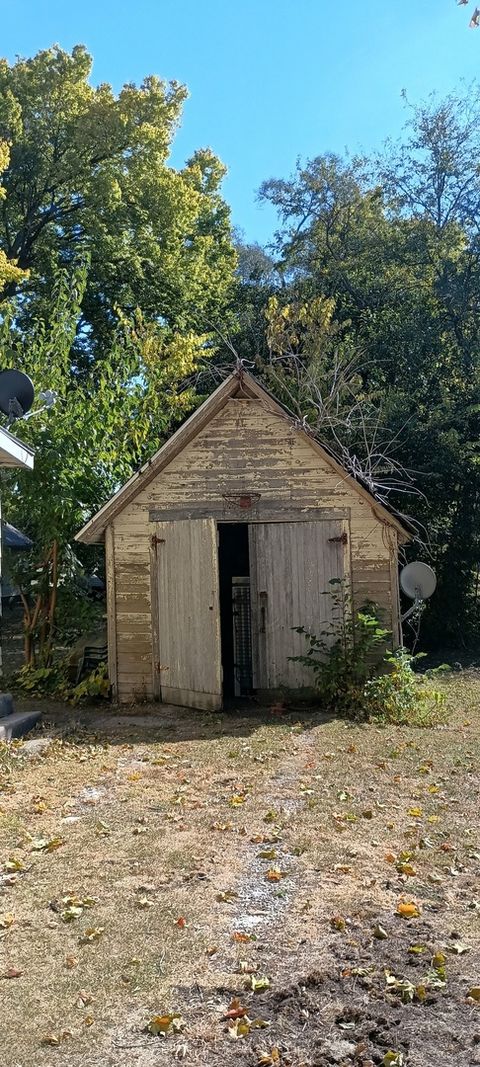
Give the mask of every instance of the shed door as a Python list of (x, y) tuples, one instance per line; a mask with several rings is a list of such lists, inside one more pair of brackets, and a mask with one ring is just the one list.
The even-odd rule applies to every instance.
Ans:
[(214, 519), (197, 519), (156, 523), (157, 588), (158, 592), (158, 644), (162, 700), (167, 703), (206, 709), (215, 709), (221, 706), (222, 696), (219, 588), (216, 526)]
[(316, 521), (252, 524), (249, 529), (250, 547), (253, 674), (253, 686), (258, 689), (273, 689), (283, 686), (294, 689), (312, 685), (313, 673), (301, 664), (291, 661), (288, 657), (305, 654), (308, 649), (304, 636), (296, 633), (293, 628), (301, 626), (318, 636), (340, 614), (331, 595), (335, 588), (328, 584), (333, 578), (344, 579), (348, 573), (348, 524), (340, 520), (332, 521)]

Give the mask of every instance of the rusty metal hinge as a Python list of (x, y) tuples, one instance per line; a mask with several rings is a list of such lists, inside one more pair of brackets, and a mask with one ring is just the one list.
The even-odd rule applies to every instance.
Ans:
[(156, 534), (151, 534), (151, 543), (152, 547), (156, 550), (158, 544), (164, 544), (166, 539), (158, 537)]
[(343, 531), (341, 535), (335, 536), (328, 539), (329, 543), (341, 543), (345, 546), (348, 542), (348, 537), (346, 531)]

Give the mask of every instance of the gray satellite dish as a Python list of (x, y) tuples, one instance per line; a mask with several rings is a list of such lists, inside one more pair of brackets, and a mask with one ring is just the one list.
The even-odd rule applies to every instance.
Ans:
[(405, 566), (400, 573), (400, 584), (403, 592), (412, 599), (417, 600), (425, 600), (431, 597), (435, 591), (437, 582), (435, 573), (431, 567), (424, 563), (419, 561), (415, 561)]
[(34, 387), (32, 381), (25, 373), (12, 369), (0, 371), (0, 409), (4, 414), (9, 416), (9, 423), (13, 422), (15, 418), (20, 418), (28, 412), (32, 406), (34, 399)]
[(436, 576), (432, 568), (428, 565), (419, 561), (414, 561), (403, 568), (400, 574), (400, 586), (405, 595), (414, 601), (413, 605), (402, 617), (402, 622), (414, 614), (420, 615), (424, 607), (425, 601), (432, 596), (436, 588), (437, 581)]

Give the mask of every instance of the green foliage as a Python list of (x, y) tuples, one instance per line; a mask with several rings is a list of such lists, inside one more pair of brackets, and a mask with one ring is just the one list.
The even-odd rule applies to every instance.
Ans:
[(304, 635), (308, 646), (307, 654), (291, 658), (309, 668), (313, 672), (314, 683), (322, 708), (338, 716), (357, 721), (373, 721), (410, 725), (430, 725), (439, 717), (439, 710), (444, 698), (432, 685), (414, 672), (412, 665), (415, 658), (404, 649), (386, 652), (386, 642), (390, 634), (380, 623), (373, 605), (366, 605), (363, 611), (353, 613), (349, 596), (341, 580), (332, 580), (332, 622), (318, 635), (309, 633), (301, 626), (295, 631)]
[(68, 677), (68, 660), (61, 660), (48, 667), (33, 667), (25, 664), (12, 678), (12, 684), (15, 689), (31, 696), (44, 697), (49, 696), (76, 705), (82, 702), (100, 699), (108, 699), (110, 692), (110, 683), (108, 677), (106, 664), (100, 664), (87, 676), (76, 685), (72, 685)]
[(418, 659), (402, 648), (386, 656), (383, 661), (384, 672), (368, 680), (364, 689), (364, 698), (369, 711), (369, 717), (379, 722), (401, 725), (429, 726), (442, 719), (442, 709), (445, 699), (444, 694), (433, 686), (430, 676), (419, 676), (412, 667), (413, 662)]
[[(243, 298), (254, 321), (242, 324), (237, 347), (250, 344), (251, 334), (262, 335), (256, 344), (257, 369), (293, 412), (306, 419), (322, 441), (384, 497), (417, 520), (424, 546), (412, 548), (434, 564), (440, 583), (422, 622), (422, 634), (429, 644), (467, 639), (478, 632), (480, 555), (480, 324), (477, 311), (480, 294), (479, 226), (480, 222), (479, 126), (480, 89), (469, 87), (466, 93), (440, 100), (433, 97), (420, 107), (408, 106), (408, 120), (400, 143), (389, 144), (380, 159), (344, 159), (326, 154), (301, 164), (290, 179), (271, 179), (263, 184), (260, 196), (276, 208), (279, 218), (274, 269), (262, 274), (256, 286), (252, 275), (239, 279)], [(404, 495), (415, 484), (420, 494)]]
[(4, 177), (6, 197), (0, 228), (0, 243), (8, 257), (32, 273), (25, 291), (36, 298), (48, 289), (57, 266), (68, 266), (76, 249), (90, 257), (88, 282), (82, 306), (84, 323), (93, 331), (78, 336), (76, 350), (87, 358), (105, 347), (116, 305), (129, 310), (139, 307), (149, 316), (183, 328), (198, 324), (199, 315), (216, 314), (229, 288), (234, 259), (230, 236), (229, 212), (218, 191), (226, 169), (208, 149), (199, 150), (179, 171), (166, 165), (187, 92), (185, 86), (149, 75), (140, 86), (125, 84), (117, 96), (106, 82), (94, 88), (89, 81), (93, 61), (83, 45), (76, 45), (70, 54), (56, 46), (15, 62), (0, 61), (0, 137), (10, 145), (10, 162)]

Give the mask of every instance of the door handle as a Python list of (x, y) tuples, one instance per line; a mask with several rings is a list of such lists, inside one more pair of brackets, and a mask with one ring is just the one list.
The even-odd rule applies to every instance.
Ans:
[(266, 633), (266, 618), (267, 596), (266, 592), (262, 591), (259, 595), (260, 601), (260, 622), (259, 633)]

